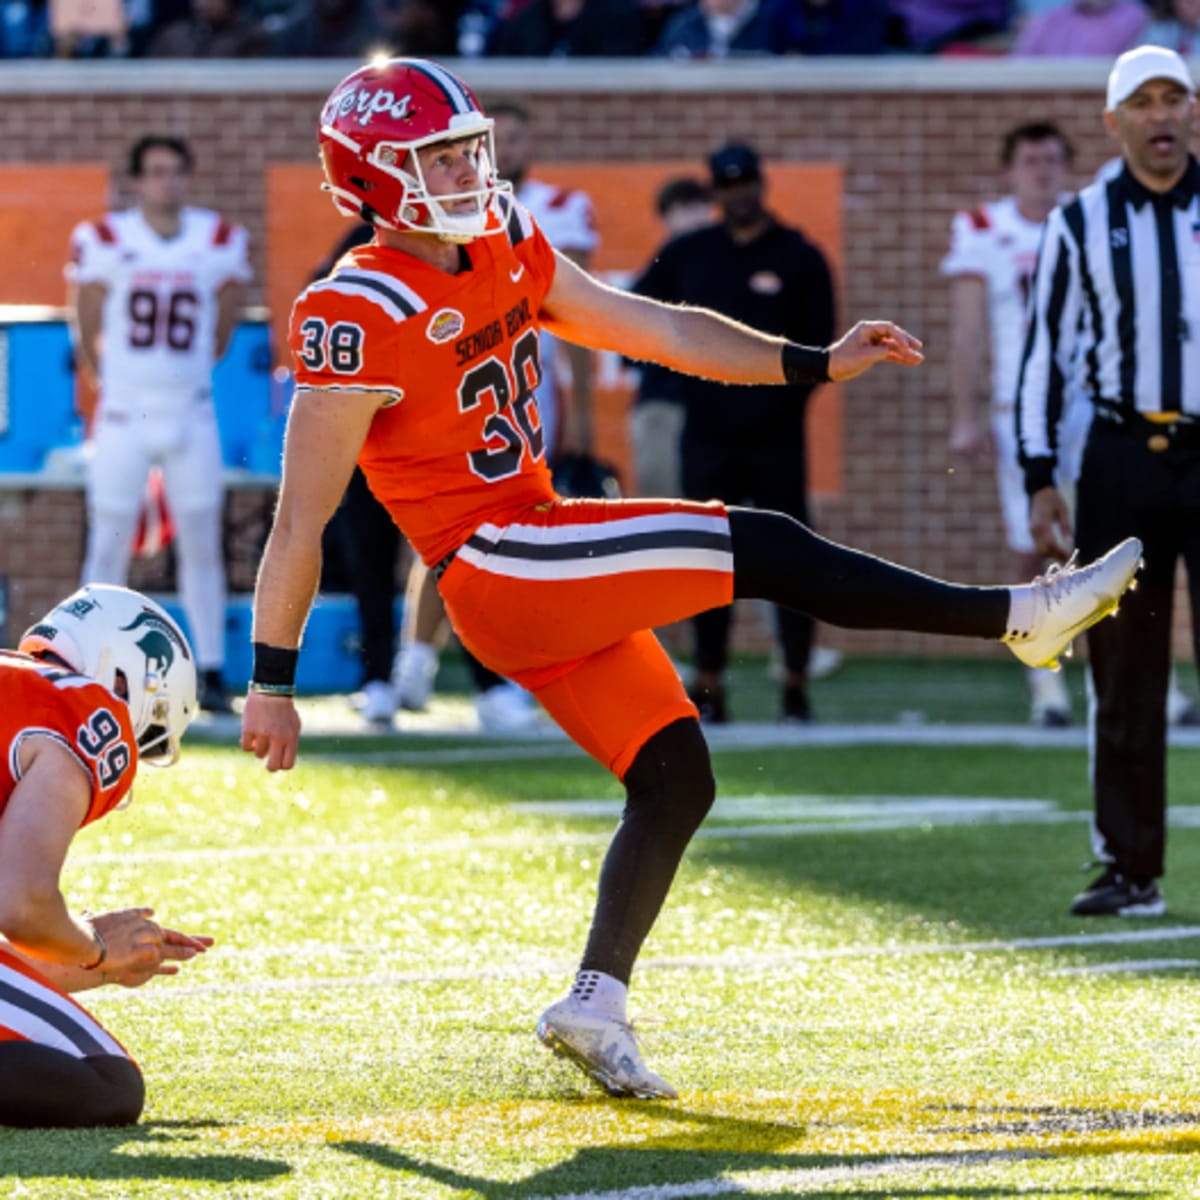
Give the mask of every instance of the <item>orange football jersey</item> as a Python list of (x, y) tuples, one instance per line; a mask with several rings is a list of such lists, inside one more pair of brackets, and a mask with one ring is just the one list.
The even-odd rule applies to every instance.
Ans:
[(453, 276), (401, 251), (371, 244), (351, 250), (326, 278), (313, 283), (297, 300), (291, 316), (289, 340), (295, 361), (298, 401), (307, 387), (379, 391), (387, 400), (375, 417), (358, 460), (373, 491), (424, 560), (431, 566), (459, 547), (484, 519), (496, 521), (553, 498), (542, 424), (534, 394), (542, 375), (538, 336), (538, 313), (555, 275), (555, 253), (522, 206), (505, 198), (505, 230), (476, 240), (462, 249), (471, 266)]
[(91, 781), (92, 799), (83, 824), (91, 823), (112, 810), (128, 794), (136, 774), (138, 754), (127, 705), (94, 680), (16, 652), (0, 651), (0, 810), (1, 815), (19, 779), (18, 752), (24, 738), (40, 735), (53, 739), (73, 754)]

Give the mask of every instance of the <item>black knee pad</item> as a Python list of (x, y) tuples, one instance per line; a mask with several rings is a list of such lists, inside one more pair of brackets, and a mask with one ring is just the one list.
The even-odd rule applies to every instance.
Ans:
[(709, 812), (715, 799), (715, 785), (708, 748), (698, 721), (693, 718), (683, 718), (667, 726), (651, 737), (639, 751), (623, 780), (627, 792), (626, 815), (638, 810), (648, 813), (652, 811), (660, 823), (670, 824), (689, 837)]
[(89, 1125), (116, 1126), (135, 1124), (143, 1111), (145, 1096), (144, 1078), (138, 1066), (129, 1059), (115, 1055), (87, 1058), (86, 1062), (104, 1083), (102, 1098), (98, 1100)]

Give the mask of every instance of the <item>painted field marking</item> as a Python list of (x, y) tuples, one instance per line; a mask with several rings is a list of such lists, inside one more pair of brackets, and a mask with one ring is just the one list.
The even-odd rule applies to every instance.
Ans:
[[(1050, 824), (1084, 822), (1091, 818), (1085, 811), (1062, 811), (1051, 801), (1013, 798), (934, 796), (790, 796), (719, 797), (712, 818), (694, 836), (699, 840), (763, 838), (886, 831), (908, 828), (970, 824)], [(413, 855), (450, 854), (529, 845), (529, 833), (471, 834), (466, 832), (430, 842), (390, 841), (193, 846), (148, 850), (126, 849), (72, 855), (73, 864), (226, 861), (263, 858), (391, 854)], [(618, 818), (623, 802), (606, 798), (517, 802), (508, 806), (524, 815)], [(611, 829), (592, 832), (540, 831), (537, 844), (547, 847), (604, 842), (611, 837)], [(796, 816), (809, 819), (758, 824), (723, 825), (720, 820), (756, 815)], [(1177, 807), (1171, 811), (1170, 822), (1176, 826), (1200, 825), (1200, 808)]]
[[(822, 724), (809, 726), (785, 726), (773, 723), (736, 722), (729, 725), (705, 728), (705, 738), (714, 751), (737, 752), (779, 748), (870, 746), (992, 746), (1043, 749), (1087, 749), (1087, 727), (1045, 730), (1021, 725)], [(301, 747), (301, 762), (306, 758), (324, 762), (406, 766), (546, 759), (584, 755), (554, 727), (547, 726), (528, 740), (514, 740), (448, 748), (377, 750), (357, 752), (353, 750), (306, 751)], [(1200, 747), (1200, 729), (1168, 729), (1169, 744), (1181, 747)], [(447, 731), (446, 738), (463, 739), (463, 730)], [(306, 733), (319, 737), (321, 730), (306, 725)], [(440, 735), (421, 733), (431, 740)]]
[[(792, 817), (800, 819), (815, 817), (831, 819), (844, 817), (911, 816), (921, 821), (947, 816), (956, 818), (962, 815), (1025, 815), (1057, 810), (1057, 804), (1046, 799), (943, 795), (831, 794), (759, 794), (746, 796), (719, 795), (707, 821), (739, 819), (743, 821)], [(619, 817), (625, 802), (619, 797), (594, 799), (517, 801), (508, 806), (527, 815), (566, 817)]]
[[(925, 943), (801, 950), (772, 955), (703, 956), (647, 960), (638, 964), (640, 972), (702, 971), (768, 972), (784, 971), (801, 962), (885, 958), (925, 955), (946, 957), (1100, 945), (1131, 945), (1200, 939), (1200, 926), (1180, 926), (1167, 928), (959, 943)], [(569, 977), (575, 969), (575, 961), (531, 960), (496, 967), (449, 967), (434, 971), (401, 971), (330, 977), (292, 977), (210, 984), (161, 987), (149, 998), (151, 1002), (214, 995), (395, 987), (466, 981)], [(222, 957), (253, 957), (258, 960), (274, 955), (308, 960), (321, 952), (321, 946), (299, 945), (225, 950)], [(127, 1003), (144, 998), (137, 990), (122, 990), (100, 999), (110, 1002)], [(395, 949), (384, 945), (360, 949), (385, 954)], [(336, 946), (336, 953), (346, 953), (346, 946)]]
[(922, 1157), (915, 1160), (894, 1158), (866, 1164), (732, 1173), (715, 1178), (687, 1183), (636, 1186), (614, 1190), (562, 1193), (531, 1198), (531, 1200), (700, 1200), (717, 1196), (792, 1193), (799, 1195), (835, 1184), (932, 1171), (960, 1170), (1002, 1163), (1014, 1163), (1047, 1156), (1029, 1151), (1001, 1151)]
[(1161, 958), (1157, 959), (1127, 960), (1053, 969), (1046, 973), (1056, 976), (1076, 976), (1106, 974), (1133, 973), (1147, 971), (1178, 970), (1188, 970), (1200, 968), (1200, 959)]

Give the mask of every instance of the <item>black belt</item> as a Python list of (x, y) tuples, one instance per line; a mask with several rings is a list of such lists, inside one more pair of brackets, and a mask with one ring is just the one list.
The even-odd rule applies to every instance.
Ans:
[(445, 556), (440, 560), (430, 569), (435, 582), (438, 583), (455, 558), (457, 553), (457, 548)]
[(1189, 415), (1166, 421), (1154, 421), (1142, 414), (1133, 412), (1123, 412), (1098, 405), (1096, 411), (1098, 423), (1109, 433), (1124, 436), (1142, 442), (1152, 452), (1163, 452), (1170, 448), (1200, 449), (1200, 421)]

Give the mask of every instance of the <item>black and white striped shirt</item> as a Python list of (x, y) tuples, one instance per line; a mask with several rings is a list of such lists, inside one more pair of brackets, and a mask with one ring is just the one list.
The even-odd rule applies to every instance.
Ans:
[(1029, 325), (1016, 396), (1017, 438), (1029, 494), (1052, 484), (1057, 455), (1057, 425), (1072, 386), (1114, 417), (1132, 413), (1186, 413), (1200, 418), (1200, 164), (1191, 157), (1183, 178), (1165, 195), (1149, 191), (1125, 167), (1113, 178), (1094, 182), (1070, 202), (1054, 210), (1047, 221), (1033, 287)]

